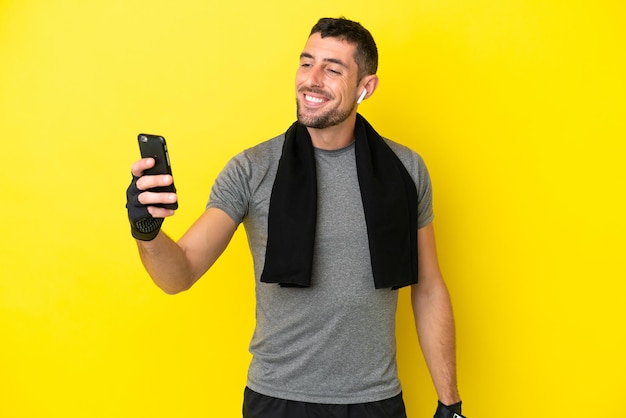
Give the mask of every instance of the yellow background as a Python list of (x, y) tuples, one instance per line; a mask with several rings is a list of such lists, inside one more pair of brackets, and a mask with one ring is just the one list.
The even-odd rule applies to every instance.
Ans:
[[(167, 137), (181, 205), (178, 215), (166, 222), (165, 229), (177, 238), (202, 211), (213, 179), (232, 154), (282, 132), (295, 118), (293, 83), (298, 57), (310, 28), (320, 16), (345, 16), (360, 21), (373, 32), (380, 50), (380, 88), (360, 109), (382, 134), (415, 148), (425, 158), (432, 174), (440, 261), (453, 297), (458, 331), (459, 384), (469, 417), (626, 416), (623, 408), (625, 364), (625, 173), (625, 5), (619, 0), (458, 0), (270, 2), (250, 1), (4, 0), (0, 2), (0, 169), (2, 234), (0, 248), (0, 417), (238, 417), (248, 361), (247, 345), (254, 323), (251, 261), (241, 229), (220, 262), (190, 291), (172, 298), (161, 293), (142, 270), (123, 209), (130, 165), (138, 156), (136, 136), (141, 130)], [(406, 291), (402, 291), (398, 328), (400, 368), (408, 411), (413, 418), (431, 416), (437, 401), (416, 342)]]

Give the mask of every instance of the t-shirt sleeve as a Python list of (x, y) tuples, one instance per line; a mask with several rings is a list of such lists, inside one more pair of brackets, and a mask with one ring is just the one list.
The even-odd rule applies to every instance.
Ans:
[(216, 179), (212, 187), (206, 208), (218, 208), (227, 213), (236, 224), (241, 223), (248, 212), (250, 192), (249, 194), (250, 165), (244, 153), (241, 153), (231, 159), (222, 170)]
[(387, 143), (396, 154), (407, 170), (414, 182), (416, 187), (418, 202), (418, 229), (428, 225), (434, 218), (432, 203), (432, 188), (430, 176), (426, 164), (420, 155), (409, 147), (386, 139)]
[(415, 154), (416, 158), (415, 182), (417, 190), (418, 202), (418, 228), (422, 228), (432, 222), (434, 215), (432, 205), (432, 187), (429, 173), (425, 163), (419, 154)]

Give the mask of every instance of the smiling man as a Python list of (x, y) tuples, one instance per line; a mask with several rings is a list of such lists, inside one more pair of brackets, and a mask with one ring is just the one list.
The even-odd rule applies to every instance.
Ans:
[[(296, 75), (297, 109), (298, 121), (310, 129), (312, 138), (316, 147), (324, 148), (323, 144), (316, 143), (320, 135), (335, 142), (329, 148), (346, 146), (345, 140), (351, 141), (355, 123), (357, 105), (367, 97), (371, 96), (378, 84), (377, 69), (377, 49), (369, 32), (359, 33), (355, 30), (353, 37), (363, 37), (360, 49), (365, 50), (362, 54), (370, 59), (361, 58), (363, 69), (360, 69), (356, 61), (356, 45), (349, 43), (343, 34), (336, 37), (320, 31), (311, 34), (300, 57), (300, 65)], [(323, 20), (317, 26), (321, 29)], [(349, 135), (343, 134), (344, 129)], [(338, 132), (342, 133), (336, 138)]]
[(175, 212), (155, 205), (176, 202), (176, 194), (150, 191), (155, 187), (172, 184), (172, 177), (143, 175), (144, 171), (154, 165), (154, 159), (142, 159), (132, 165), (133, 180), (127, 191), (129, 218), (144, 266), (158, 286), (171, 295), (188, 289), (208, 270), (225, 249), (240, 222), (245, 227), (254, 262), (256, 298), (256, 328), (249, 347), (253, 356), (244, 393), (243, 414), (244, 418), (295, 418), (318, 417), (364, 418), (405, 418), (406, 414), (396, 364), (395, 319), (399, 287), (411, 286), (412, 303), (419, 340), (439, 399), (435, 418), (461, 417), (461, 404), (456, 384), (454, 323), (449, 295), (438, 266), (432, 222), (431, 186), (427, 170), (420, 156), (408, 148), (380, 136), (357, 111), (358, 105), (372, 96), (378, 87), (376, 45), (370, 33), (353, 20), (324, 18), (314, 26), (302, 52), (296, 77), (297, 121), (283, 134), (236, 155), (220, 173), (211, 191), (207, 209), (177, 243), (160, 230), (162, 220)]
[[(297, 102), (297, 113), (299, 122), (310, 128), (319, 129), (324, 129), (340, 125), (347, 121), (348, 125), (353, 122), (356, 114), (357, 103), (354, 99), (358, 94), (359, 88), (363, 89), (364, 95), (360, 100), (364, 100), (368, 88), (371, 93), (375, 89), (378, 80), (373, 70), (367, 77), (359, 73), (358, 66), (355, 61), (353, 48), (345, 49), (346, 41), (336, 38), (322, 38), (321, 33), (313, 33), (309, 39), (300, 58), (300, 66), (296, 76)], [(369, 52), (376, 54), (375, 50)]]

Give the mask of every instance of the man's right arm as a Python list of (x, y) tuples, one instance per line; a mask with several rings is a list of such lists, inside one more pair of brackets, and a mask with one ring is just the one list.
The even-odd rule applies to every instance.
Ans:
[(188, 289), (212, 266), (228, 245), (237, 227), (235, 223), (226, 213), (219, 209), (209, 208), (202, 215), (183, 236), (179, 241), (175, 242), (162, 231), (152, 241), (145, 241), (137, 240), (140, 256), (144, 266), (157, 286), (161, 288), (166, 294), (174, 294)]
[[(173, 294), (189, 289), (213, 264), (226, 248), (237, 228), (237, 224), (223, 211), (219, 209), (211, 208), (205, 211), (177, 243), (161, 231), (152, 239), (146, 240), (136, 239), (142, 263), (156, 284), (166, 293)], [(132, 165), (131, 172), (137, 178), (135, 183), (138, 194), (133, 198), (139, 206), (145, 207), (150, 215), (155, 218), (166, 218), (174, 215), (175, 211), (151, 205), (162, 203), (175, 203), (178, 197), (172, 192), (158, 193), (147, 191), (155, 187), (170, 185), (173, 181), (172, 177), (168, 175), (143, 176), (143, 172), (154, 165), (154, 161), (151, 157), (137, 161)]]

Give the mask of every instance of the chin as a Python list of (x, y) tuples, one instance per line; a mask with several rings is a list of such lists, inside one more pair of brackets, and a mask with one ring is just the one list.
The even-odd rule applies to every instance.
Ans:
[(340, 110), (336, 109), (317, 115), (310, 115), (302, 111), (302, 107), (297, 102), (297, 120), (304, 126), (315, 129), (323, 129), (338, 125), (342, 123), (349, 118), (354, 108), (349, 111), (341, 112)]

